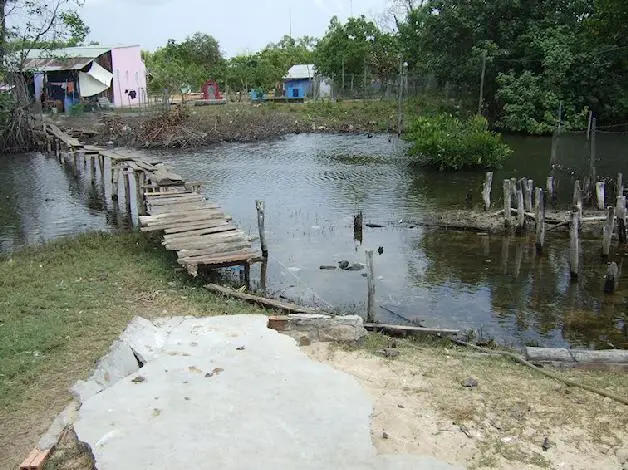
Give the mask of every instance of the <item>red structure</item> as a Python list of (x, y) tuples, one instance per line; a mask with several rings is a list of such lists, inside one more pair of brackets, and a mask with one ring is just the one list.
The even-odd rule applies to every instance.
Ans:
[(202, 87), (203, 99), (206, 100), (222, 100), (223, 98), (220, 92), (219, 87), (216, 81), (212, 80), (208, 80), (208, 81), (204, 83)]

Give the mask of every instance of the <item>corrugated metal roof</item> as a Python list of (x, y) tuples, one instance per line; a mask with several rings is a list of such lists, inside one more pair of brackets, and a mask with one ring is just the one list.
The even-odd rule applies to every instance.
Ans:
[(94, 59), (99, 56), (106, 53), (112, 49), (111, 47), (95, 46), (82, 46), (80, 47), (72, 47), (49, 50), (51, 49), (34, 49), (30, 50), (26, 57), (28, 60), (35, 59), (66, 58), (89, 58)]
[(287, 80), (294, 79), (304, 79), (313, 78), (316, 73), (316, 69), (314, 64), (298, 64), (292, 66), (289, 70), (287, 75), (283, 78)]
[(28, 70), (40, 72), (47, 72), (65, 70), (78, 70), (82, 69), (90, 63), (94, 58), (66, 58), (62, 59), (56, 58), (50, 58), (46, 59), (42, 58), (43, 59), (26, 59), (24, 65), (25, 70)]

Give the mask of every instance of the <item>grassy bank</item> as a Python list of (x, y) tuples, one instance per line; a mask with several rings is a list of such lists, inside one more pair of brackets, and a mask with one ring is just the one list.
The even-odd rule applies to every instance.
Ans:
[(36, 248), (29, 248), (0, 259), (0, 399), (0, 469), (15, 468), (45, 430), (53, 417), (72, 399), (68, 389), (76, 380), (87, 376), (95, 363), (136, 314), (150, 318), (175, 315), (205, 315), (262, 312), (246, 304), (215, 297), (186, 276), (175, 272), (176, 263), (172, 253), (166, 251), (157, 243), (140, 234), (88, 234), (72, 239), (61, 240)]

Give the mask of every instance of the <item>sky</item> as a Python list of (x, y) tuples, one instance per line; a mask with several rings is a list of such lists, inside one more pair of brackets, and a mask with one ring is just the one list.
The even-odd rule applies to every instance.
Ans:
[(276, 42), (290, 32), (291, 24), (293, 38), (305, 35), (321, 37), (325, 32), (332, 16), (336, 15), (343, 21), (351, 15), (357, 16), (363, 14), (373, 20), (385, 10), (387, 0), (239, 0), (231, 2), (216, 2), (204, 0), (87, 0), (79, 13), (91, 30), (89, 39), (108, 46), (119, 45), (140, 45), (143, 49), (152, 50), (165, 44), (169, 38), (180, 41), (198, 31), (210, 34), (217, 39), (225, 56), (230, 57), (240, 53), (257, 51), (270, 42)]

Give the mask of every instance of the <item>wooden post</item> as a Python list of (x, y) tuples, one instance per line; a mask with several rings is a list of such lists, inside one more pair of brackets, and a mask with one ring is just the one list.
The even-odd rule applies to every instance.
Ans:
[(128, 215), (131, 216), (131, 199), (130, 186), (129, 179), (131, 171), (124, 167), (122, 174), (123, 178), (123, 182), (125, 194), (126, 207)]
[(260, 283), (261, 289), (263, 293), (266, 293), (267, 277), (267, 270), (268, 260), (269, 259), (265, 258), (262, 261), (261, 266)]
[(602, 181), (598, 182), (596, 182), (596, 198), (599, 210), (604, 210), (605, 206), (605, 183)]
[(608, 266), (606, 274), (604, 278), (604, 293), (609, 294), (614, 293), (617, 287), (619, 275), (619, 270), (618, 266), (615, 262), (611, 262)]
[(533, 208), (532, 201), (532, 196), (534, 189), (533, 180), (529, 179), (523, 182), (524, 192), (525, 198), (524, 202), (525, 210), (528, 212), (532, 212)]
[(517, 198), (517, 182), (516, 178), (512, 177), (510, 181), (511, 181), (511, 188), (513, 203), (515, 208), (516, 208)]
[(590, 138), (590, 156), (589, 154), (590, 160), (590, 176), (592, 184), (596, 182), (596, 170), (595, 166), (596, 154), (596, 117), (592, 117), (592, 122)]
[(373, 256), (373, 252), (374, 251), (370, 250), (366, 252), (366, 260), (368, 289), (367, 308), (367, 323), (375, 323), (375, 288), (374, 277)]
[(138, 216), (142, 216), (146, 214), (146, 206), (144, 201), (143, 188), (143, 171), (138, 169), (133, 172), (134, 174), (136, 190), (136, 198), (137, 210)]
[(46, 139), (46, 147), (47, 155), (50, 156), (52, 152), (52, 146), (51, 141), (49, 136), (47, 136)]
[(90, 155), (89, 159), (90, 161), (90, 168), (91, 180), (92, 184), (95, 184), (96, 176), (96, 158), (94, 155)]
[(608, 257), (610, 254), (610, 248), (612, 237), (614, 230), (615, 214), (615, 210), (611, 205), (607, 209), (607, 218), (603, 230), (602, 255)]
[(244, 264), (244, 280), (247, 291), (251, 289), (251, 281), (250, 270), (251, 266), (248, 262)]
[(544, 200), (543, 191), (541, 188), (537, 187), (535, 190), (535, 213), (536, 235), (536, 249), (539, 254), (542, 250), (544, 245), (545, 233), (545, 204)]
[(105, 175), (104, 177), (105, 172), (105, 168), (104, 155), (98, 153), (96, 158), (98, 158), (99, 162), (100, 175), (103, 182), (104, 185), (105, 179)]
[(576, 180), (574, 186), (573, 201), (573, 205), (577, 207), (579, 211), (579, 221), (582, 217), (582, 211), (583, 207), (582, 196), (582, 192), (579, 180)]
[(623, 173), (618, 173), (617, 180), (617, 185), (616, 190), (617, 192), (616, 197), (621, 196), (623, 196)]
[(503, 183), (504, 203), (504, 216), (506, 225), (510, 225), (511, 217), (511, 209), (512, 205), (511, 200), (512, 195), (511, 186), (511, 180), (505, 179)]
[(493, 172), (486, 172), (486, 180), (483, 184), (482, 194), (485, 206), (485, 210), (487, 211), (490, 209), (491, 201), (490, 202), (491, 190), (492, 184)]
[(258, 224), (262, 254), (266, 259), (268, 256), (268, 250), (266, 242), (264, 225), (265, 223), (265, 203), (261, 200), (257, 200), (256, 205)]
[(112, 161), (112, 199), (113, 201), (117, 201), (119, 196), (118, 196), (120, 169), (119, 165), (116, 163)]
[(354, 215), (354, 240), (359, 241), (357, 242), (362, 243), (363, 239), (363, 214), (361, 210), (355, 217)]
[(517, 189), (517, 226), (522, 232), (525, 227), (525, 218), (524, 201), (523, 192), (521, 189)]
[(546, 184), (547, 198), (548, 200), (553, 202), (554, 200), (554, 177), (552, 176), (548, 176), (546, 180)]
[(622, 244), (626, 244), (626, 229), (625, 225), (626, 207), (626, 196), (618, 196), (615, 211), (615, 215), (617, 219), (617, 229), (619, 242)]
[(571, 212), (570, 231), (570, 274), (572, 279), (576, 279), (578, 277), (579, 267), (579, 238), (578, 240), (579, 233), (580, 213), (578, 207), (574, 207)]
[(57, 138), (55, 138), (55, 156), (58, 158), (60, 154), (61, 150), (61, 144), (59, 139)]

